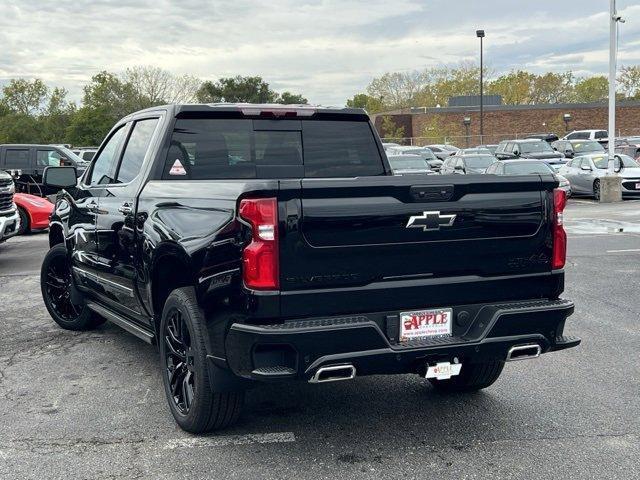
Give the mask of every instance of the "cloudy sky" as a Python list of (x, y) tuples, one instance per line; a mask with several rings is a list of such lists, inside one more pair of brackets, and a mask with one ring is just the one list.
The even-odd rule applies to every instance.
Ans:
[[(0, 84), (14, 77), (40, 77), (49, 84), (67, 87), (73, 100), (81, 98), (82, 86), (94, 73), (104, 69), (119, 72), (132, 65), (155, 65), (180, 74), (186, 73), (206, 79), (238, 75), (261, 75), (275, 89), (302, 93), (313, 103), (342, 106), (348, 97), (363, 90), (373, 77), (388, 71), (405, 71), (441, 65), (454, 65), (462, 61), (477, 61), (478, 45), (474, 30), (482, 27), (487, 32), (485, 52), (488, 65), (498, 74), (518, 67), (537, 72), (573, 70), (577, 76), (608, 72), (608, 0), (599, 0), (144, 0), (0, 0)], [(621, 28), (619, 59), (622, 64), (640, 64), (640, 7), (637, 0), (618, 0), (618, 11), (628, 20)]]

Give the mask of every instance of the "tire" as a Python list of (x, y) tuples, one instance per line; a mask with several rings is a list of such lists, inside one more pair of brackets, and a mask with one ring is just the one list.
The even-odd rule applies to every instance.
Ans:
[(244, 392), (214, 392), (210, 386), (204, 333), (205, 327), (204, 315), (197, 302), (193, 287), (183, 287), (173, 291), (166, 300), (161, 319), (158, 339), (163, 382), (170, 410), (176, 422), (183, 430), (193, 433), (203, 433), (228, 427), (237, 421), (243, 404)]
[(504, 361), (498, 360), (479, 363), (463, 364), (462, 369), (459, 375), (446, 380), (429, 379), (430, 383), (438, 390), (446, 392), (471, 392), (480, 390), (488, 387), (494, 383), (499, 377), (504, 367)]
[(594, 181), (593, 188), (593, 195), (596, 201), (599, 201), (600, 199), (600, 181), (601, 180), (597, 179)]
[(106, 321), (89, 310), (84, 301), (78, 304), (71, 301), (72, 276), (66, 248), (64, 244), (58, 244), (51, 248), (44, 258), (41, 269), (41, 292), (46, 307), (53, 320), (61, 327), (68, 330), (90, 330)]
[(30, 222), (29, 217), (26, 211), (21, 207), (17, 207), (20, 219), (20, 226), (17, 234), (22, 235), (31, 232), (30, 226)]

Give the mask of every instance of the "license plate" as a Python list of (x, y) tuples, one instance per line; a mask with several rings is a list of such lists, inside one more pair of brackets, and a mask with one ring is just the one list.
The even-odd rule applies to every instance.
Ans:
[(454, 376), (459, 375), (462, 367), (462, 365), (458, 363), (456, 364), (452, 364), (448, 362), (437, 363), (437, 364), (433, 366), (429, 366), (426, 373), (425, 378), (434, 378), (440, 380), (446, 380)]
[(450, 336), (452, 332), (452, 309), (447, 308), (445, 309), (436, 309), (415, 311), (403, 312), (400, 313), (400, 341), (404, 342), (440, 336)]

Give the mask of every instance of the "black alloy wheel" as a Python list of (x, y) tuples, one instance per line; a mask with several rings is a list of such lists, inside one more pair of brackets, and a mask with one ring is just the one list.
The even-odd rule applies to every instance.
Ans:
[(183, 415), (188, 415), (195, 396), (195, 386), (196, 374), (194, 366), (194, 353), (192, 347), (191, 336), (188, 324), (184, 320), (181, 312), (174, 308), (169, 314), (163, 334), (165, 344), (166, 370), (167, 380), (174, 404), (178, 411)]
[(71, 294), (72, 283), (71, 272), (65, 258), (61, 256), (57, 256), (50, 261), (47, 267), (44, 280), (45, 284), (45, 294), (49, 304), (59, 318), (65, 321), (73, 321), (79, 317), (83, 309), (83, 305), (77, 305), (72, 301)]
[(93, 313), (88, 307), (82, 295), (77, 291), (72, 295), (74, 287), (71, 271), (71, 267), (66, 248), (64, 244), (59, 244), (52, 247), (46, 254), (41, 267), (40, 283), (43, 300), (46, 307), (53, 320), (61, 327), (68, 330), (88, 330), (104, 323), (105, 319)]

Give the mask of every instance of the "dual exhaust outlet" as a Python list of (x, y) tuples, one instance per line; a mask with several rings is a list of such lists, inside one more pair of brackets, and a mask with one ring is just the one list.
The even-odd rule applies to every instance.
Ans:
[[(320, 367), (309, 381), (309, 383), (324, 383), (354, 379), (356, 375), (356, 368), (350, 364), (345, 364), (341, 365), (335, 365)], [(508, 351), (506, 361), (518, 361), (538, 358), (542, 352), (540, 344), (513, 345)]]
[(540, 344), (527, 344), (525, 345), (520, 345), (512, 346), (509, 350), (507, 356), (506, 361), (516, 361), (532, 359), (536, 358), (540, 356), (542, 352)]
[(309, 383), (323, 383), (354, 379), (356, 375), (356, 368), (350, 364), (346, 364), (342, 365), (335, 365), (322, 367), (317, 370), (314, 375), (309, 381)]

